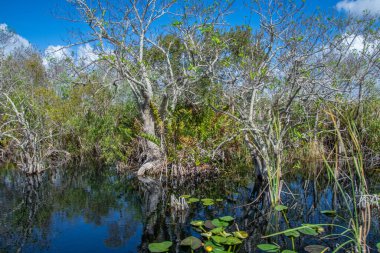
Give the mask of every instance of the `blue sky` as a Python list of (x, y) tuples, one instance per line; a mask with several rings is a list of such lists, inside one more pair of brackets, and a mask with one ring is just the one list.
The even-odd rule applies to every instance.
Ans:
[[(64, 14), (70, 11), (68, 3), (64, 0), (1, 0), (0, 15), (0, 24), (6, 24), (18, 34), (29, 41), (33, 45), (43, 52), (49, 45), (64, 45), (69, 36), (70, 29), (85, 29), (85, 25), (81, 25), (64, 20), (59, 18), (56, 13)], [(380, 0), (306, 0), (307, 10), (312, 11), (318, 6), (324, 11), (328, 12), (338, 8), (342, 11), (349, 11), (353, 12), (361, 10), (363, 8), (368, 8), (376, 11), (380, 14)], [(248, 10), (240, 3), (244, 0), (238, 0), (234, 7), (235, 11), (231, 20), (241, 24), (245, 16), (249, 16)]]

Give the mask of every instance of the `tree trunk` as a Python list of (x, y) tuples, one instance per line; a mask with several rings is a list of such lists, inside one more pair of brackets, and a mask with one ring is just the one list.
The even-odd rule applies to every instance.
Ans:
[(143, 125), (143, 132), (148, 136), (142, 139), (144, 150), (143, 154), (145, 157), (143, 164), (137, 172), (138, 176), (142, 176), (146, 174), (155, 174), (159, 173), (162, 169), (164, 165), (164, 155), (161, 151), (160, 146), (150, 140), (152, 137), (157, 137), (154, 116), (150, 105), (150, 101), (148, 99), (140, 108), (141, 117)]

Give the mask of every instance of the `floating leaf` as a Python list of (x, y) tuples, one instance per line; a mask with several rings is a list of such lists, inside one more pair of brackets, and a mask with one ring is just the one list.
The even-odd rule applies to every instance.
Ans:
[(185, 198), (186, 199), (191, 197), (191, 195), (181, 195), (180, 198)]
[(282, 253), (297, 253), (297, 252), (290, 250), (283, 250)]
[(258, 248), (264, 251), (269, 252), (278, 252), (280, 249), (280, 247), (276, 245), (272, 244), (261, 244), (257, 245)]
[(205, 248), (206, 252), (212, 252), (210, 251), (215, 252), (223, 253), (225, 252), (223, 247), (215, 245), (212, 241), (206, 241), (204, 245), (204, 250)]
[(283, 211), (287, 210), (289, 208), (283, 205), (277, 205), (275, 208), (275, 210), (280, 212)]
[(308, 227), (304, 227), (304, 228), (299, 229), (299, 232), (303, 233), (302, 234), (314, 236), (318, 235), (318, 233), (312, 228)]
[(306, 251), (310, 253), (321, 253), (325, 252), (329, 250), (329, 247), (328, 247), (321, 245), (309, 245), (304, 248), (305, 250)]
[(233, 235), (238, 238), (243, 239), (247, 238), (248, 237), (248, 233), (244, 231), (235, 231), (237, 232), (233, 232)]
[(220, 236), (216, 235), (211, 237), (213, 241), (219, 244), (224, 244), (227, 240), (227, 238)]
[(232, 234), (227, 232), (223, 230), (220, 234), (221, 236), (226, 237), (232, 236)]
[(320, 212), (322, 213), (320, 214), (324, 214), (324, 215), (333, 217), (336, 216), (336, 211), (332, 210), (324, 210)]
[(234, 245), (241, 244), (242, 242), (241, 240), (235, 237), (228, 237), (225, 243), (227, 245)]
[(209, 229), (212, 229), (216, 227), (216, 226), (212, 224), (212, 221), (208, 220), (207, 219), (204, 223), (204, 226)]
[(219, 198), (215, 200), (218, 202), (222, 202), (224, 200), (220, 198)]
[(165, 242), (155, 243), (150, 243), (148, 246), (149, 251), (152, 252), (166, 252), (170, 250), (168, 249), (172, 246), (172, 242), (168, 241), (163, 241)]
[(214, 204), (214, 200), (209, 198), (203, 198), (205, 199), (201, 199), (203, 205), (208, 206), (213, 205)]
[(376, 246), (380, 251), (380, 242), (376, 244)]
[(190, 198), (187, 200), (187, 204), (188, 202), (189, 204), (198, 202), (201, 200), (198, 198)]
[(214, 234), (219, 234), (224, 231), (223, 227), (218, 227), (213, 229), (209, 232), (212, 232)]
[(223, 216), (225, 217), (221, 217), (218, 219), (224, 221), (229, 222), (234, 220), (234, 217), (230, 216)]
[(204, 222), (200, 220), (193, 220), (195, 221), (191, 221), (190, 224), (194, 226), (199, 227), (204, 225)]
[(208, 238), (212, 236), (212, 232), (210, 231), (211, 232), (207, 232), (201, 233), (201, 236), (206, 237)]
[(193, 236), (190, 236), (181, 241), (180, 245), (185, 246), (190, 246), (191, 248), (191, 249), (195, 250), (201, 247), (202, 245), (202, 241), (199, 239)]
[(211, 223), (217, 227), (227, 227), (229, 225), (228, 222), (222, 221), (218, 219), (214, 219), (210, 222), (213, 222)]
[(295, 230), (290, 230), (292, 231), (288, 231), (283, 234), (286, 234), (284, 235), (288, 237), (292, 237), (296, 238), (300, 236), (300, 233), (299, 232)]

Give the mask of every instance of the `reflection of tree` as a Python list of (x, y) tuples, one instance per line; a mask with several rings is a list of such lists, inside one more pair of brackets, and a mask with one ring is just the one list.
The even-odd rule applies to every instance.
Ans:
[[(125, 245), (136, 232), (140, 219), (139, 203), (135, 194), (125, 194), (125, 199), (120, 198), (127, 192), (131, 190), (128, 184), (114, 176), (113, 172), (107, 169), (102, 171), (91, 168), (87, 169), (63, 170), (59, 172), (51, 172), (51, 174), (35, 175), (26, 177), (13, 171), (0, 177), (0, 251), (3, 249), (10, 252), (21, 251), (26, 244), (38, 251), (48, 248), (52, 217), (57, 214), (67, 220), (80, 216), (84, 217), (86, 222), (102, 226), (109, 226), (109, 236), (104, 242), (106, 246), (119, 247)], [(104, 219), (111, 215), (112, 220)], [(124, 208), (128, 205), (128, 210)]]
[[(5, 176), (1, 182), (0, 190), (3, 196), (8, 196), (10, 201), (1, 202), (1, 210), (7, 210), (2, 215), (1, 224), (3, 229), (0, 232), (1, 240), (0, 238), (1, 245), (4, 245), (6, 250), (19, 252), (23, 249), (24, 245), (31, 241), (36, 241), (42, 247), (47, 244), (47, 236), (49, 232), (50, 220), (51, 213), (48, 206), (46, 205), (46, 201), (49, 197), (49, 194), (40, 189), (45, 188), (42, 175), (36, 175), (22, 176), (14, 174), (9, 176), (16, 180), (17, 184), (8, 184)], [(36, 227), (39, 231), (37, 232), (33, 232)], [(22, 185), (22, 187), (18, 189), (17, 185)]]

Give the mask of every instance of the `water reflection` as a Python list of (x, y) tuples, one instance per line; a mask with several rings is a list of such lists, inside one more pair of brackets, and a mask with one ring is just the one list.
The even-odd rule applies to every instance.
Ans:
[[(198, 235), (189, 225), (190, 221), (196, 219), (210, 219), (224, 215), (234, 215), (239, 229), (247, 231), (250, 235), (239, 252), (256, 252), (256, 244), (270, 241), (263, 240), (260, 236), (288, 228), (286, 224), (279, 213), (271, 209), (268, 194), (261, 191), (265, 186), (252, 181), (253, 176), (246, 172), (237, 175), (227, 174), (218, 179), (212, 176), (190, 180), (169, 182), (150, 178), (139, 178), (129, 175), (119, 176), (114, 170), (87, 166), (91, 169), (78, 168), (50, 171), (42, 175), (25, 177), (13, 170), (2, 170), (0, 177), (0, 252), (147, 252), (148, 243), (169, 240), (173, 242), (172, 252), (187, 252), (185, 248), (181, 248), (178, 242), (190, 235)], [(288, 177), (283, 197), (284, 203), (291, 207), (288, 214), (291, 226), (296, 226), (302, 223), (332, 223), (332, 218), (321, 215), (319, 211), (329, 209), (339, 209), (339, 198), (323, 179), (314, 180), (312, 175), (297, 175), (292, 178)], [(187, 194), (200, 198), (222, 198), (223, 202), (218, 202), (214, 206), (206, 207), (199, 203), (191, 204), (188, 211), (177, 211), (169, 207), (170, 197), (173, 193), (176, 197)], [(378, 218), (375, 213), (368, 243), (374, 245), (378, 232)], [(296, 243), (300, 249), (311, 243), (321, 243), (308, 236), (297, 239)], [(272, 239), (286, 248), (291, 246), (291, 242), (284, 235)], [(325, 240), (323, 243), (333, 248), (340, 240)], [(329, 233), (337, 232), (330, 229)]]

